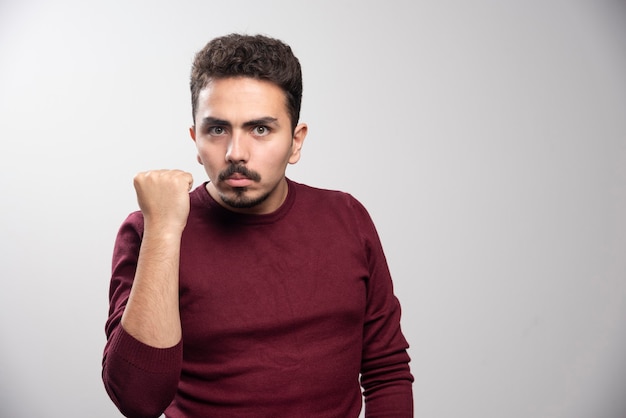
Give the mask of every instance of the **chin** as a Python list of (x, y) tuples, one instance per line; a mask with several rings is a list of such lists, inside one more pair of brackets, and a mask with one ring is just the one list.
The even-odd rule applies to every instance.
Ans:
[(255, 197), (250, 195), (246, 188), (242, 188), (240, 189), (234, 189), (233, 193), (229, 194), (223, 193), (220, 194), (221, 199), (224, 204), (230, 207), (238, 209), (248, 209), (255, 208), (266, 200), (269, 194), (265, 194), (260, 196)]

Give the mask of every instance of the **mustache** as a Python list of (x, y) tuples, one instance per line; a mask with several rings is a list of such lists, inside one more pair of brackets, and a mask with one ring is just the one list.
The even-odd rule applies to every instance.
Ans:
[(261, 180), (261, 176), (257, 172), (250, 170), (245, 166), (240, 164), (235, 165), (231, 164), (223, 171), (219, 173), (218, 178), (219, 181), (224, 181), (230, 177), (234, 174), (240, 174), (252, 180), (257, 182)]

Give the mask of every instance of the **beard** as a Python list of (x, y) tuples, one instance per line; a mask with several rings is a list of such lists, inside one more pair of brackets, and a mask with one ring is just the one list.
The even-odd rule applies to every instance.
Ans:
[(220, 195), (222, 202), (229, 206), (233, 208), (242, 209), (247, 209), (252, 208), (264, 202), (268, 198), (270, 194), (269, 192), (256, 197), (246, 196), (247, 188), (243, 187), (241, 188), (234, 188), (234, 196), (228, 196), (222, 193)]
[[(234, 196), (230, 196), (220, 192), (220, 197), (223, 203), (233, 208), (242, 209), (247, 209), (252, 208), (262, 203), (267, 199), (271, 192), (266, 193), (254, 198), (247, 196), (248, 188), (246, 187), (239, 187), (231, 189), (234, 191)], [(218, 181), (224, 181), (235, 173), (239, 173), (256, 182), (260, 182), (261, 178), (260, 174), (254, 171), (250, 170), (243, 164), (230, 164), (227, 169), (218, 174)]]

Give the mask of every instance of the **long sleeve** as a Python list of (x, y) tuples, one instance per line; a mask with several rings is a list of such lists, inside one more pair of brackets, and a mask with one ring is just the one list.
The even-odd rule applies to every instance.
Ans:
[(412, 384), (414, 380), (409, 367), (410, 358), (407, 352), (408, 344), (402, 333), (400, 326), (401, 309), (398, 299), (394, 296), (392, 281), (382, 246), (374, 226), (365, 209), (358, 202), (355, 208), (357, 213), (359, 225), (367, 251), (369, 274), (367, 285), (367, 294), (366, 315), (364, 327), (363, 353), (361, 371), (361, 383), (364, 390), (366, 418), (413, 418), (413, 403)]
[(119, 230), (114, 249), (109, 299), (110, 303), (109, 314), (105, 329), (107, 341), (104, 351), (102, 376), (105, 387), (111, 399), (125, 416), (143, 418), (160, 416), (175, 396), (182, 366), (182, 342), (171, 348), (162, 349), (151, 347), (142, 343), (125, 332), (120, 322), (131, 288), (137, 264), (143, 228), (143, 221), (140, 213), (134, 213), (129, 216)]

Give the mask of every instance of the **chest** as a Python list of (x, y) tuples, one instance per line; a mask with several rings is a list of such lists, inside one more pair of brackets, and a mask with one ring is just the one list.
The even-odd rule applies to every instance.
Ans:
[(319, 227), (302, 229), (295, 223), (283, 228), (268, 226), (243, 226), (199, 227), (183, 239), (181, 254), (180, 281), (180, 298), (183, 327), (186, 343), (203, 345), (210, 341), (249, 338), (256, 341), (260, 338), (276, 339), (297, 337), (301, 344), (331, 333), (357, 334), (362, 328), (365, 309), (365, 282), (368, 272), (364, 252), (358, 235), (350, 231)]

